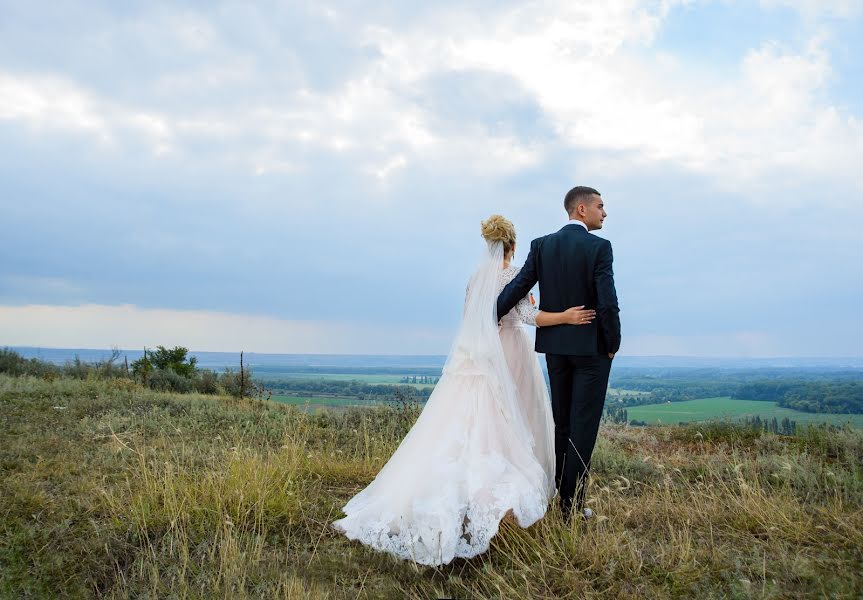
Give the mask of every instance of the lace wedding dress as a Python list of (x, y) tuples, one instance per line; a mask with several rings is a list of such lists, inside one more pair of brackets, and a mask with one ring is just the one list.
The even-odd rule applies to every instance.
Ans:
[(500, 291), (518, 272), (517, 268), (502, 269), (503, 255), (502, 243), (489, 243), (488, 251), (468, 286), (463, 320), (440, 379), (413, 427), (373, 481), (342, 508), (346, 516), (332, 523), (336, 529), (372, 548), (426, 565), (445, 565), (456, 557), (471, 558), (487, 550), (502, 518), (511, 510), (520, 527), (528, 527), (542, 517), (554, 492), (553, 424), (547, 390), (531, 340), (522, 323), (534, 325), (536, 312), (527, 297), (497, 324), (495, 302)]

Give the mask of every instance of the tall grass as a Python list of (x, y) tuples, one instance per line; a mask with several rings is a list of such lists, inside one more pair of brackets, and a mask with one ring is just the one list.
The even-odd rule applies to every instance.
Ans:
[(715, 598), (860, 597), (863, 591), (863, 433), (812, 428), (795, 437), (746, 432), (732, 426), (646, 427), (607, 426), (601, 431), (588, 498), (598, 517), (584, 525), (565, 525), (555, 509), (526, 531), (506, 520), (488, 553), (470, 561), (459, 560), (440, 568), (419, 567), (351, 542), (327, 527), (346, 500), (370, 481), (397, 446), (420, 410), (414, 405), (306, 413), (291, 406), (193, 394), (165, 394), (120, 382), (0, 376), (0, 594), (6, 597), (79, 597), (484, 598)]

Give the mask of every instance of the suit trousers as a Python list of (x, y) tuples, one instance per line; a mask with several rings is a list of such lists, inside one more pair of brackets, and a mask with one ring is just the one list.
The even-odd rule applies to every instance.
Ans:
[(592, 455), (604, 406), (612, 360), (607, 355), (581, 356), (546, 354), (546, 359), (550, 382), (552, 410), (555, 427), (556, 480), (561, 508), (566, 516), (570, 514), (575, 496), (576, 511), (581, 512), (584, 505), (585, 489)]

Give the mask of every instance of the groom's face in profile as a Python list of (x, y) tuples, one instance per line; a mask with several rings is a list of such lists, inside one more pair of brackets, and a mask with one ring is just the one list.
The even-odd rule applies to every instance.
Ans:
[(588, 230), (596, 230), (602, 228), (604, 219), (608, 216), (604, 209), (604, 202), (600, 195), (592, 195), (587, 199), (578, 207), (580, 211), (583, 211), (582, 216), (582, 220), (588, 228)]

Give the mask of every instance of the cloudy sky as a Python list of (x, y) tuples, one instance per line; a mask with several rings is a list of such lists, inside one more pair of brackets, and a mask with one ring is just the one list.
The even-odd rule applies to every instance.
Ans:
[(446, 353), (459, 317), (465, 282), (482, 250), (479, 221), (495, 212), (514, 220), (521, 244), (515, 261), (523, 260), (531, 238), (559, 229), (565, 220), (562, 197), (573, 184), (600, 189), (610, 215), (601, 234), (613, 242), (625, 355), (862, 356), (863, 330), (863, 2), (857, 0), (683, 1), (575, 0), (444, 2), (110, 2), (0, 0), (0, 345), (79, 347), (182, 345), (198, 350), (316, 353)]

